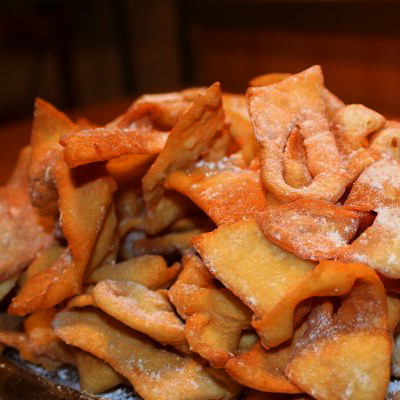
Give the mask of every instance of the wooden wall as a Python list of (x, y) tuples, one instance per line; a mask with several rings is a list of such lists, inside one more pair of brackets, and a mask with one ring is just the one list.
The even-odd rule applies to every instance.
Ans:
[(362, 103), (379, 111), (392, 115), (400, 115), (400, 25), (397, 21), (400, 15), (400, 4), (396, 2), (311, 2), (191, 1), (179, 1), (181, 20), (184, 25), (181, 46), (184, 56), (185, 76), (188, 83), (208, 84), (218, 79), (227, 90), (244, 91), (250, 77), (269, 72), (298, 72), (314, 64), (320, 64), (323, 68), (327, 86), (347, 103)]
[(226, 90), (244, 92), (250, 77), (267, 72), (297, 72), (314, 64), (321, 64), (325, 73), (327, 85), (347, 102), (361, 102), (385, 113), (400, 114), (400, 23), (400, 1), (344, 1), (191, 0), (16, 0), (11, 2), (0, 3), (0, 121), (31, 114), (34, 97), (41, 96), (63, 109), (102, 102), (143, 93), (177, 89), (190, 85), (207, 85), (218, 79)]

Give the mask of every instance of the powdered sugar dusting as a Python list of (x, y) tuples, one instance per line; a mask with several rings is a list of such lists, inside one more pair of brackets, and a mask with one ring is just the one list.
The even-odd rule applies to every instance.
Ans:
[(138, 400), (141, 398), (136, 396), (132, 393), (132, 390), (128, 387), (123, 386), (116, 389), (110, 392), (102, 394), (100, 398), (101, 399), (123, 400)]
[(346, 243), (342, 236), (341, 235), (338, 231), (331, 231), (326, 233), (327, 238), (329, 239), (334, 246), (338, 248), (344, 246)]
[(400, 166), (398, 162), (394, 160), (383, 160), (378, 162), (377, 162), (368, 168), (363, 172), (359, 178), (358, 182), (361, 183), (366, 184), (377, 190), (384, 190), (386, 185), (389, 185), (394, 188), (400, 189)]
[(395, 397), (393, 396), (399, 392), (400, 392), (400, 380), (394, 380), (389, 383), (387, 395), (387, 400), (391, 400)]
[(364, 232), (346, 249), (343, 259), (347, 262), (360, 262), (370, 266), (389, 276), (397, 279), (400, 275), (400, 208), (381, 207), (377, 208), (378, 214), (373, 225)]
[(219, 171), (224, 170), (232, 166), (232, 165), (229, 158), (226, 156), (219, 160), (214, 162), (210, 161), (206, 161), (202, 159), (197, 162), (196, 162), (194, 166), (198, 168), (206, 168)]
[(389, 229), (393, 232), (400, 232), (400, 210), (398, 209), (390, 208), (386, 208), (382, 207), (377, 209), (378, 213), (377, 220), (376, 218), (376, 223), (382, 225), (385, 229)]

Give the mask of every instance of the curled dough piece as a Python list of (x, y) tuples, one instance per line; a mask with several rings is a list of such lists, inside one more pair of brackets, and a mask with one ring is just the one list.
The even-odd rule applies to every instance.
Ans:
[[(265, 314), (262, 318), (253, 320), (253, 325), (258, 332), (265, 348), (274, 347), (291, 338), (293, 334), (293, 317), (297, 305), (304, 300), (312, 297), (331, 296), (343, 296), (351, 291), (357, 280), (359, 285), (363, 285), (366, 293), (370, 293), (371, 299), (370, 304), (362, 303), (362, 307), (368, 310), (365, 315), (368, 320), (367, 326), (387, 327), (385, 290), (377, 275), (372, 269), (362, 264), (345, 264), (333, 261), (322, 261), (302, 282), (287, 292), (269, 313)], [(363, 321), (360, 314), (357, 318), (352, 315), (348, 320), (350, 324), (355, 321), (362, 325)]]
[[(334, 202), (340, 198), (344, 192), (346, 187), (353, 179), (352, 175), (343, 168), (333, 134), (329, 129), (329, 124), (326, 115), (326, 106), (323, 95), (323, 76), (319, 66), (315, 66), (270, 86), (250, 88), (247, 93), (249, 101), (249, 112), (255, 132), (256, 138), (262, 149), (261, 154), (262, 163), (261, 174), (264, 185), (279, 199), (285, 202), (293, 201), (302, 198), (310, 198)], [(284, 178), (284, 152), (287, 141), (291, 133), (297, 131), (303, 136), (310, 171), (314, 178), (313, 182), (305, 188), (295, 188), (288, 185)]]
[(386, 122), (382, 129), (373, 134), (369, 144), (369, 148), (373, 151), (375, 151), (382, 155), (382, 157), (387, 158), (393, 158), (399, 160), (400, 158), (400, 152), (399, 148), (400, 138), (400, 123), (396, 121), (386, 121)]
[(365, 138), (371, 133), (381, 128), (385, 122), (385, 118), (378, 113), (360, 104), (352, 104), (345, 107), (338, 112), (332, 122), (332, 129), (334, 133), (340, 149), (344, 154), (348, 154), (355, 150), (359, 149), (362, 145)]

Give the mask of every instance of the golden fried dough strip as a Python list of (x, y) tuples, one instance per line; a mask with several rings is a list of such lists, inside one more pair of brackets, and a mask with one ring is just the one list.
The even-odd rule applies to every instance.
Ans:
[(20, 353), (21, 358), (28, 360), (33, 360), (35, 357), (30, 347), (29, 341), (26, 334), (22, 329), (23, 325), (23, 321), (21, 317), (11, 316), (6, 313), (2, 312), (0, 315), (0, 343), (8, 347), (12, 347), (17, 349)]
[(174, 280), (181, 270), (180, 264), (176, 263), (169, 267), (168, 267), (166, 262), (161, 256), (155, 255), (144, 255), (142, 256), (134, 257), (120, 263), (114, 265), (110, 264), (104, 265), (94, 271), (88, 280), (91, 282), (98, 282), (109, 279), (135, 282), (145, 286), (150, 289), (158, 289), (166, 286)]
[(266, 238), (286, 250), (302, 258), (314, 260), (330, 259), (338, 257), (356, 232), (364, 213), (347, 210), (340, 206), (333, 205), (324, 201), (302, 199), (294, 202), (268, 208), (265, 212), (258, 214), (257, 220)]
[(387, 323), (388, 331), (394, 333), (395, 330), (400, 320), (400, 298), (399, 294), (392, 292), (390, 292), (386, 294), (387, 306)]
[(255, 221), (241, 221), (231, 224), (224, 224), (213, 232), (204, 234), (194, 239), (193, 243), (207, 268), (228, 288), (253, 310), (257, 318), (261, 318), (275, 308), (282, 298), (285, 298), (286, 293), (305, 279), (313, 269), (314, 265), (283, 250), (267, 240)]
[(262, 344), (267, 348), (276, 346), (291, 338), (293, 333), (293, 318), (296, 307), (300, 302), (311, 297), (320, 296), (342, 296), (350, 291), (357, 281), (364, 283), (365, 291), (373, 293), (374, 301), (369, 304), (369, 310), (372, 315), (370, 323), (376, 326), (382, 326), (386, 327), (387, 322), (386, 315), (386, 299), (383, 285), (373, 270), (362, 264), (344, 264), (333, 261), (323, 261), (300, 283), (292, 287), (275, 306), (271, 311), (260, 318), (253, 321), (253, 325), (261, 336)]
[(379, 152), (384, 158), (394, 158), (398, 160), (400, 159), (400, 123), (396, 121), (386, 121), (385, 125), (372, 136), (370, 141), (369, 148), (373, 151)]
[(400, 208), (393, 208), (386, 207), (377, 209), (378, 214), (372, 226), (368, 228), (355, 240), (349, 245), (341, 249), (339, 256), (339, 260), (343, 262), (360, 262), (369, 266), (381, 274), (389, 278), (396, 279), (400, 278)]
[(187, 196), (203, 210), (207, 213), (214, 222), (218, 225), (244, 219), (252, 219), (258, 213), (264, 210), (268, 204), (268, 200), (263, 190), (259, 177), (259, 172), (226, 166), (221, 161), (216, 165), (212, 163), (210, 168), (202, 168), (196, 169), (188, 173), (181, 171), (175, 171), (167, 177), (165, 184), (167, 188), (175, 190)]
[(86, 293), (76, 296), (69, 300), (65, 308), (67, 310), (75, 308), (80, 308), (88, 306), (95, 306), (94, 302), (93, 297), (90, 293)]
[(196, 352), (209, 361), (211, 365), (217, 368), (222, 368), (238, 348), (242, 330), (250, 328), (252, 312), (235, 296), (225, 288), (217, 288), (215, 279), (202, 264), (199, 258), (190, 252), (186, 252), (182, 261), (184, 269), (169, 291), (169, 297), (176, 308), (180, 316), (186, 320), (185, 334), (191, 350)]
[[(84, 273), (85, 278), (91, 274), (95, 268), (99, 266), (103, 263), (111, 263), (117, 258), (113, 254), (117, 252), (118, 244), (118, 240), (116, 236), (117, 220), (114, 203), (111, 203), (108, 208), (103, 220), (103, 225), (97, 236), (96, 241), (92, 249), (92, 253)], [(111, 256), (111, 260), (107, 259)]]
[(20, 274), (18, 274), (13, 277), (9, 278), (8, 279), (1, 282), (0, 285), (0, 303), (4, 298), (14, 287), (16, 283), (20, 277)]
[(164, 146), (169, 135), (161, 132), (144, 132), (133, 130), (114, 128), (115, 129), (97, 128), (89, 131), (85, 130), (78, 132), (69, 133), (61, 137), (59, 142), (64, 148), (64, 156), (70, 168), (89, 163), (109, 160), (113, 158), (128, 154), (158, 154)]
[(135, 100), (125, 113), (106, 125), (106, 128), (135, 128), (151, 130), (155, 128), (163, 130), (170, 130), (175, 124), (181, 115), (191, 104), (194, 99), (200, 94), (204, 94), (207, 88), (192, 88), (178, 92), (174, 92), (158, 94), (146, 94)]
[(93, 309), (81, 309), (72, 311), (66, 311), (58, 314), (53, 324), (56, 335), (68, 343), (91, 353), (110, 364), (115, 370), (127, 378), (133, 386), (137, 393), (147, 400), (166, 400), (173, 399), (182, 400), (186, 399), (197, 400), (229, 399), (238, 393), (238, 386), (235, 393), (229, 392), (226, 384), (212, 375), (199, 363), (188, 357), (183, 357), (164, 349), (160, 349), (154, 342), (144, 335), (125, 326), (100, 311)]
[(35, 259), (28, 267), (21, 276), (19, 283), (22, 287), (28, 279), (40, 272), (48, 268), (57, 261), (58, 258), (62, 255), (66, 248), (55, 242), (54, 244), (44, 249), (38, 253)]
[(55, 336), (51, 325), (54, 318), (58, 311), (56, 308), (53, 307), (48, 309), (31, 314), (24, 320), (24, 329), (32, 352), (37, 358), (41, 358), (45, 357), (56, 366), (60, 366), (67, 363), (74, 364), (74, 359), (72, 354), (64, 342)]
[(33, 261), (37, 253), (44, 248), (52, 244), (53, 240), (52, 236), (41, 223), (36, 211), (31, 205), (29, 193), (27, 169), (31, 155), (31, 151), (30, 147), (26, 147), (20, 152), (17, 164), (12, 176), (6, 186), (0, 188), (0, 282), (11, 278), (16, 275), (31, 262)]
[(134, 242), (132, 246), (132, 256), (137, 256), (149, 254), (154, 254), (169, 255), (178, 252), (182, 254), (184, 251), (190, 249), (192, 238), (207, 230), (204, 228), (202, 229), (196, 229), (184, 232), (174, 232), (165, 234), (165, 235), (148, 238), (139, 239)]
[(203, 152), (209, 148), (210, 142), (217, 132), (222, 130), (224, 122), (224, 112), (222, 106), (222, 98), (219, 84), (215, 82), (207, 91), (204, 95), (198, 95), (191, 106), (183, 113), (173, 128), (163, 149), (142, 180), (144, 196), (147, 208), (148, 222), (147, 229), (149, 233), (156, 233), (175, 220), (180, 215), (176, 211), (160, 224), (158, 220), (161, 211), (159, 207), (160, 202), (163, 198), (165, 191), (164, 185), (165, 178), (168, 174), (176, 170), (189, 168), (196, 161)]
[(135, 282), (106, 280), (98, 283), (92, 292), (94, 304), (108, 314), (119, 320), (123, 323), (138, 331), (142, 332), (164, 345), (169, 344), (181, 351), (189, 352), (188, 346), (184, 334), (185, 325), (176, 315), (170, 302), (161, 294)]
[(74, 283), (76, 277), (74, 276), (73, 259), (70, 250), (66, 249), (58, 259), (48, 268), (30, 277), (17, 295), (12, 301), (8, 308), (8, 313), (12, 315), (17, 315), (24, 316), (24, 315), (55, 306), (65, 299), (72, 296), (75, 292)]
[(392, 208), (400, 208), (400, 162), (396, 160), (384, 159), (374, 163), (364, 170), (354, 184), (345, 203), (345, 206), (352, 209), (368, 211), (378, 211), (378, 209), (387, 207)]
[(29, 176), (30, 192), (32, 203), (39, 211), (41, 215), (56, 217), (58, 212), (58, 195), (54, 173), (54, 164), (59, 160), (63, 159), (61, 146), (57, 143), (59, 139), (64, 133), (80, 131), (80, 127), (72, 122), (65, 114), (59, 111), (51, 105), (43, 100), (38, 98), (35, 103), (33, 126), (31, 140), (32, 152), (32, 156), (29, 168)]
[(195, 293), (199, 288), (218, 289), (217, 281), (214, 277), (203, 264), (199, 258), (193, 252), (188, 250), (184, 254), (182, 260), (183, 268), (176, 281), (171, 287), (168, 292), (168, 295), (171, 301), (174, 305), (178, 314), (185, 320), (189, 318), (191, 314), (190, 308), (192, 307), (191, 300), (192, 293)]
[(307, 325), (304, 323), (297, 328), (293, 339), (273, 349), (266, 350), (261, 344), (259, 340), (247, 351), (240, 353), (235, 357), (230, 359), (225, 366), (225, 370), (238, 382), (245, 386), (265, 392), (292, 393), (300, 393), (301, 391), (295, 384), (291, 383), (285, 375), (284, 371), (290, 359), (295, 348), (296, 342), (304, 331)]
[(368, 135), (381, 128), (385, 122), (385, 118), (378, 113), (360, 104), (352, 104), (344, 107), (336, 114), (332, 122), (332, 130), (338, 143), (339, 148), (345, 155), (359, 149), (362, 145), (364, 140)]
[(90, 169), (78, 171), (79, 177), (75, 176), (72, 171), (68, 171), (63, 168), (59, 168), (56, 172), (58, 189), (60, 198), (59, 203), (60, 210), (62, 214), (61, 226), (73, 257), (75, 273), (75, 281), (76, 293), (79, 293), (86, 267), (88, 263), (98, 235), (101, 230), (104, 221), (107, 215), (108, 208), (111, 203), (113, 194), (116, 189), (116, 184), (112, 178), (102, 174), (102, 170)]
[(308, 321), (309, 327), (297, 342), (295, 351), (286, 369), (287, 376), (301, 388), (318, 399), (324, 400), (339, 399), (372, 400), (385, 398), (390, 372), (391, 339), (388, 334), (384, 321), (376, 317), (376, 313), (384, 318), (386, 311), (385, 303), (381, 293), (373, 290), (372, 286), (367, 287), (365, 282), (359, 281), (343, 299), (337, 314), (333, 314), (333, 308), (331, 302), (324, 302), (313, 310)]
[[(8, 311), (15, 315), (24, 315), (54, 306), (63, 300), (75, 294), (80, 293), (86, 269), (98, 235), (101, 229), (116, 186), (112, 178), (102, 175), (100, 171), (94, 171), (90, 169), (82, 170), (79, 177), (74, 177), (72, 172), (61, 162), (55, 169), (55, 174), (60, 198), (59, 201), (62, 218), (61, 223), (63, 231), (69, 246), (56, 262), (49, 268), (31, 277), (22, 288), (10, 305)], [(89, 176), (89, 181), (86, 175), (85, 171)]]
[(124, 382), (124, 378), (106, 363), (93, 355), (74, 346), (73, 351), (76, 361), (76, 366), (78, 371), (80, 387), (84, 391), (95, 394), (104, 392)]
[(249, 117), (246, 97), (242, 95), (230, 94), (223, 93), (223, 105), (226, 116), (226, 120), (229, 125), (229, 131), (233, 138), (239, 145), (246, 163), (250, 163), (257, 155), (259, 151), (259, 147), (255, 139), (252, 126)]

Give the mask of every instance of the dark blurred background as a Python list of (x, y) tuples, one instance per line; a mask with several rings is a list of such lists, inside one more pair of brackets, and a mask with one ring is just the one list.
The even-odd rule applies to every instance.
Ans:
[[(162, 92), (194, 85), (208, 85), (218, 79), (225, 91), (244, 92), (248, 81), (254, 76), (268, 72), (298, 72), (314, 64), (322, 64), (327, 86), (347, 103), (361, 103), (391, 116), (400, 115), (400, 2), (362, 1), (172, 0), (0, 0), (0, 124), (9, 128), (12, 121), (31, 118), (34, 98), (38, 96), (75, 115), (86, 112), (101, 124), (119, 112), (136, 96), (145, 92)], [(17, 128), (12, 133), (12, 141), (17, 146), (27, 140), (28, 135)], [(0, 141), (4, 137), (0, 128)]]

